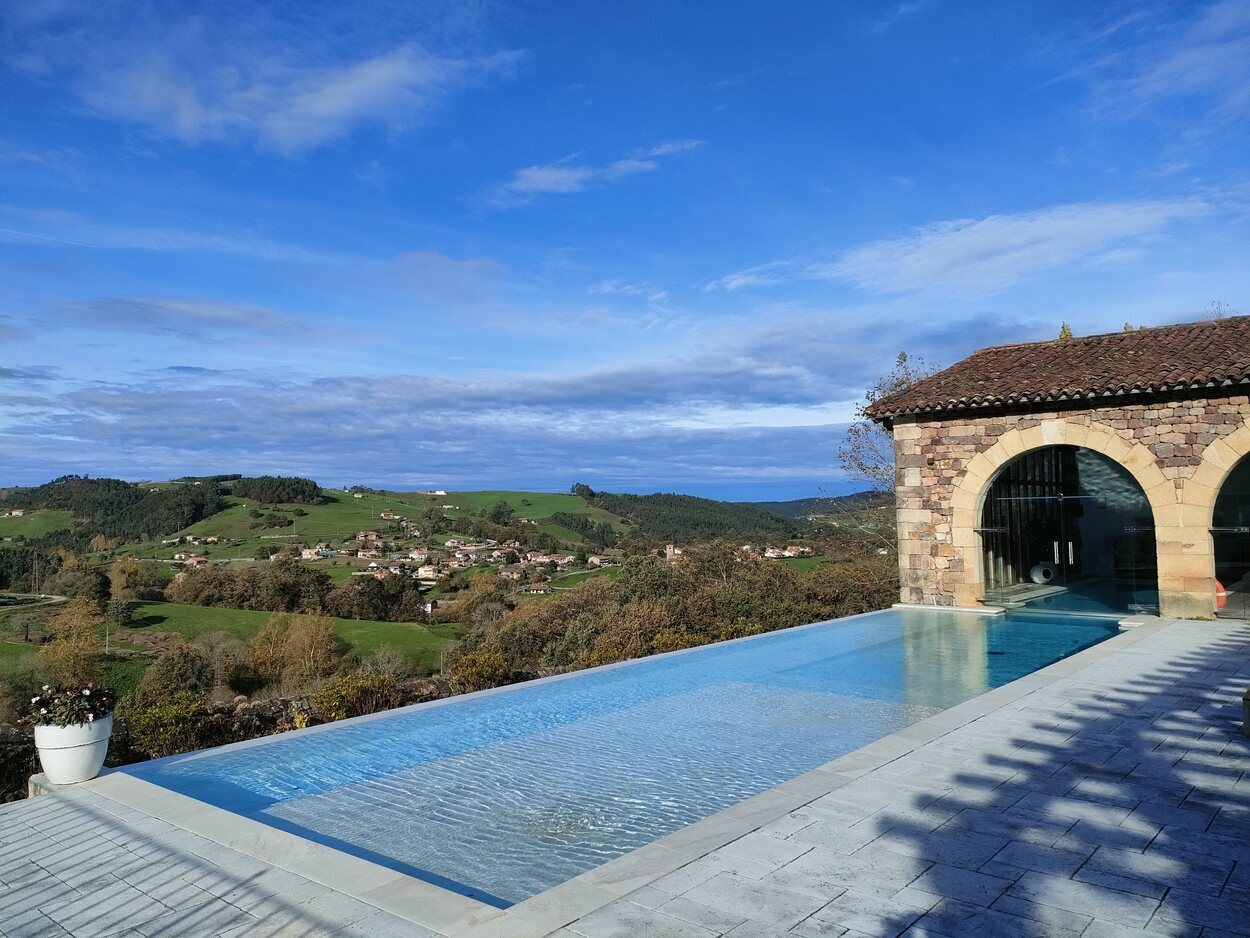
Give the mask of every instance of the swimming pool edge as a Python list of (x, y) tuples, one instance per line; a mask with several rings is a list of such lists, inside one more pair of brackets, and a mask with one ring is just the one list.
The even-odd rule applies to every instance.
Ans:
[(303, 838), (118, 771), (108, 772), (81, 787), (235, 850), (307, 878), (449, 938), (530, 938), (548, 934), (742, 837), (967, 724), (1115, 652), (1121, 651), (1170, 624), (1171, 620), (1158, 619), (1121, 633), (1036, 671), (910, 725), (632, 851), (503, 910), (342, 851)]

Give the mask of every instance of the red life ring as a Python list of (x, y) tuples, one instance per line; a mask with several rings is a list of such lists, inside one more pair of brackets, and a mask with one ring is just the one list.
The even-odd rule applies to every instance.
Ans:
[(1228, 591), (1217, 579), (1215, 582), (1216, 588), (1216, 609), (1222, 609), (1226, 606), (1228, 598)]

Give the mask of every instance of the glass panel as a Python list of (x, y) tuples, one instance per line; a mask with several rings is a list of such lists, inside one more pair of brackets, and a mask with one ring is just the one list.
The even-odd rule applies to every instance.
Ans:
[(1217, 498), (1213, 517), (1212, 534), (1215, 557), (1216, 591), (1216, 612), (1217, 616), (1250, 619), (1250, 457), (1242, 460), (1229, 475)]
[(1095, 451), (1058, 445), (1027, 453), (1005, 466), (992, 485), (983, 510), (981, 533), (986, 590), (983, 601), (996, 605), (1106, 614), (1157, 610), (1157, 575), (1153, 518), (1144, 493), (1127, 470)]

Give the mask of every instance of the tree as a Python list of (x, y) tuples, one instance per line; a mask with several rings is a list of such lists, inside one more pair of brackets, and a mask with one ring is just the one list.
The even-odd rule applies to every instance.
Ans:
[(292, 687), (304, 687), (328, 676), (334, 672), (349, 649), (346, 643), (338, 636), (332, 619), (327, 617), (295, 616), (286, 635), (282, 651), (284, 666), (282, 672), (283, 684)]
[(573, 484), (570, 489), (570, 494), (576, 496), (588, 499), (594, 498), (596, 493), (591, 487), (583, 483), (578, 482)]
[(148, 668), (133, 693), (133, 704), (144, 708), (162, 705), (180, 693), (190, 693), (202, 698), (213, 686), (213, 671), (210, 663), (204, 654), (189, 644), (182, 642), (165, 650)]
[(133, 556), (123, 555), (114, 560), (110, 566), (108, 575), (111, 599), (134, 599), (131, 583), (131, 579), (138, 571), (139, 565)]
[(515, 514), (514, 509), (504, 500), (499, 500), (488, 510), (485, 517), (489, 521), (495, 524), (504, 525), (510, 524)]
[(892, 436), (868, 416), (868, 409), (876, 402), (901, 391), (930, 376), (934, 372), (923, 360), (909, 357), (905, 352), (900, 352), (891, 371), (871, 385), (856, 408), (856, 420), (848, 429), (838, 453), (845, 473), (850, 479), (867, 483), (878, 492), (892, 492), (895, 484), (895, 468)]
[(1072, 339), (1074, 336), (1070, 325), (1066, 322), (1062, 322), (1060, 331), (1058, 337), (1061, 340), (1065, 340)]
[(70, 684), (99, 679), (101, 669), (101, 646), (98, 634), (101, 619), (98, 605), (88, 596), (80, 596), (71, 600), (50, 622), (51, 640), (40, 648), (40, 655), (56, 683)]

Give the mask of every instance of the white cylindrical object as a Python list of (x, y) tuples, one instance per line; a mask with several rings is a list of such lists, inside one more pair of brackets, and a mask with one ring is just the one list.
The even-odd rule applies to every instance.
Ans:
[(1048, 584), (1054, 579), (1056, 572), (1055, 566), (1046, 562), (1041, 562), (1033, 566), (1030, 571), (1030, 578), (1034, 583), (1041, 584)]
[(72, 784), (88, 780), (98, 775), (106, 756), (113, 723), (112, 713), (91, 722), (67, 726), (41, 725), (35, 727), (35, 743), (44, 772), (49, 782), (55, 784)]

